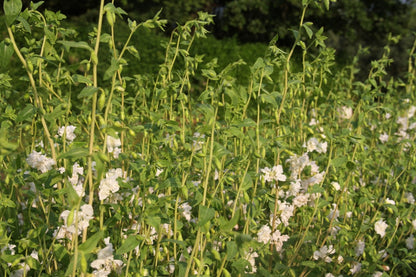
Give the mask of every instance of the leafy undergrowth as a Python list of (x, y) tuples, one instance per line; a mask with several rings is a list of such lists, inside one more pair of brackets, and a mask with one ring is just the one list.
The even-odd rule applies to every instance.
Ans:
[[(354, 80), (358, 56), (343, 70), (333, 71), (334, 50), (326, 47), (323, 32), (301, 18), (292, 49), (279, 50), (277, 38), (271, 42), (264, 55), (252, 63), (237, 59), (220, 70), (218, 59), (206, 60), (202, 53), (191, 51), (193, 43), (204, 38), (212, 18), (205, 13), (174, 30), (169, 41), (163, 44), (165, 54), (156, 74), (141, 74), (127, 69), (142, 51), (129, 44), (131, 36), (139, 29), (162, 28), (165, 22), (157, 17), (141, 23), (127, 20), (131, 33), (121, 42), (115, 39), (114, 28), (126, 13), (110, 3), (101, 2), (99, 23), (89, 34), (89, 41), (78, 41), (74, 30), (62, 27), (63, 15), (47, 11), (43, 14), (37, 11), (40, 2), (21, 12), (20, 0), (4, 1), (7, 36), (1, 43), (0, 114), (1, 199), (0, 204), (0, 265), (5, 275), (16, 276), (294, 276), (412, 276), (416, 268), (413, 233), (416, 225), (414, 192), (416, 180), (415, 149), (414, 48), (409, 51), (408, 77), (404, 80), (389, 79), (385, 70), (391, 62), (388, 45), (381, 59), (373, 62), (366, 82)], [(302, 65), (295, 71), (290, 60), (296, 51), (302, 58)], [(303, 16), (309, 5), (321, 5), (320, 1), (303, 1)], [(239, 80), (241, 71), (249, 72), (247, 80)], [(391, 43), (397, 43), (397, 38), (390, 37)]]

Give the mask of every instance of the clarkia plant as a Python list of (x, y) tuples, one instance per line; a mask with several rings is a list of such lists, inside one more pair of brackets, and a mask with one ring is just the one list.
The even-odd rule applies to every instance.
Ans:
[[(359, 53), (347, 67), (339, 69), (334, 66), (334, 51), (325, 45), (324, 31), (304, 20), (309, 6), (328, 10), (331, 1), (301, 0), (302, 12), (298, 29), (294, 30), (293, 47), (283, 50), (278, 47), (278, 37), (272, 40), (265, 54), (252, 64), (239, 60), (220, 69), (217, 59), (205, 60), (203, 54), (192, 51), (193, 41), (205, 38), (213, 16), (200, 12), (197, 18), (177, 27), (164, 45), (165, 58), (157, 74), (136, 74), (129, 71), (129, 64), (140, 63), (140, 45), (130, 45), (138, 29), (163, 29), (167, 22), (158, 16), (141, 23), (132, 20), (113, 2), (100, 1), (98, 24), (83, 41), (75, 30), (63, 27), (64, 15), (50, 11), (39, 12), (40, 1), (23, 10), (21, 0), (5, 0), (3, 5), (6, 30), (0, 43), (0, 163), (0, 270), (7, 276), (364, 276), (409, 276), (416, 271), (414, 198), (416, 181), (415, 140), (416, 131), (415, 75), (415, 45), (409, 51), (408, 75), (405, 80), (390, 78), (386, 72), (391, 61), (389, 44), (381, 58), (373, 63), (366, 80), (355, 80)], [(117, 23), (129, 29), (129, 35), (121, 39), (114, 30)], [(242, 68), (250, 70), (250, 80), (238, 80), (238, 71)], [(398, 43), (398, 37), (389, 36), (389, 43)], [(293, 55), (299, 56), (300, 66), (293, 61)]]

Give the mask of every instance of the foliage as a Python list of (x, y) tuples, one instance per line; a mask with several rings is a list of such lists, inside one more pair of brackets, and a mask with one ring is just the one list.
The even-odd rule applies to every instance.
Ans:
[[(386, 71), (391, 61), (389, 45), (385, 46), (383, 54), (373, 62), (365, 80), (356, 80), (358, 57), (339, 71), (334, 69), (334, 50), (326, 46), (323, 29), (314, 30), (305, 19), (310, 4), (329, 6), (329, 1), (302, 1), (299, 25), (293, 32), (293, 44), (286, 51), (278, 47), (278, 37), (273, 38), (264, 53), (253, 62), (237, 59), (221, 68), (219, 59), (205, 59), (203, 46), (195, 47), (198, 40), (204, 41), (213, 18), (207, 12), (176, 27), (168, 40), (161, 41), (165, 53), (156, 73), (133, 72), (139, 56), (148, 51), (130, 43), (137, 34), (145, 36), (146, 30), (164, 28), (167, 23), (158, 13), (151, 19), (139, 23), (128, 18), (124, 10), (110, 2), (101, 1), (97, 23), (84, 41), (62, 23), (65, 17), (59, 12), (39, 12), (40, 2), (22, 10), (21, 0), (6, 0), (4, 4), (6, 34), (0, 45), (1, 76), (0, 81), (0, 266), (5, 275), (94, 276), (337, 276), (341, 275), (368, 276), (409, 276), (415, 273), (414, 231), (416, 227), (414, 211), (415, 177), (415, 42), (409, 52), (407, 73), (404, 79), (389, 78)], [(126, 20), (130, 33), (116, 33), (121, 20)], [(247, 80), (241, 81), (240, 69), (248, 71)], [(300, 66), (296, 67), (292, 61), (294, 56), (300, 57)], [(397, 41), (397, 37), (389, 36), (391, 42)]]

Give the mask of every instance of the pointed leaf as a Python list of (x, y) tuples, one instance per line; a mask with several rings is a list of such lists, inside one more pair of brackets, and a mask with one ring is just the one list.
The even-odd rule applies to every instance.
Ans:
[(4, 13), (5, 15), (6, 23), (9, 27), (12, 24), (17, 17), (21, 11), (22, 7), (22, 3), (21, 0), (4, 0), (3, 7)]

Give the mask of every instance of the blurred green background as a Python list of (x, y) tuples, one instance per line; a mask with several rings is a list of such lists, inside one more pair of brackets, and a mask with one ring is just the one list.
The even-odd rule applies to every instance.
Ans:
[[(217, 57), (221, 67), (242, 57), (247, 63), (263, 54), (267, 44), (276, 34), (279, 36), (278, 47), (282, 48), (289, 47), (294, 41), (291, 29), (297, 28), (302, 8), (302, 0), (223, 0), (116, 0), (114, 4), (128, 12), (130, 18), (141, 21), (151, 18), (162, 8), (161, 18), (165, 18), (169, 22), (165, 33), (142, 33), (135, 35), (134, 42), (141, 53), (142, 61), (142, 70), (157, 70), (158, 62), (165, 57), (160, 43), (176, 25), (196, 17), (198, 11), (204, 11), (215, 15), (215, 24), (210, 27), (211, 36), (207, 40), (197, 41), (193, 50), (206, 55), (206, 59)], [(361, 45), (370, 49), (360, 58), (361, 77), (365, 78), (371, 61), (380, 57), (387, 40), (389, 33), (402, 36), (400, 42), (391, 47), (391, 55), (395, 62), (388, 69), (390, 75), (400, 77), (407, 70), (408, 52), (415, 38), (416, 24), (416, 0), (339, 0), (331, 3), (329, 11), (312, 5), (308, 11), (305, 20), (313, 22), (315, 31), (324, 26), (324, 34), (328, 37), (327, 45), (336, 49), (337, 65), (342, 66), (350, 63)], [(67, 16), (78, 32), (85, 35), (91, 30), (97, 19), (99, 0), (73, 0), (69, 1), (53, 0), (46, 0), (42, 7), (55, 11), (60, 11)], [(128, 31), (121, 27), (118, 31), (121, 36)], [(24, 0), (24, 5), (29, 6), (30, 0)]]

